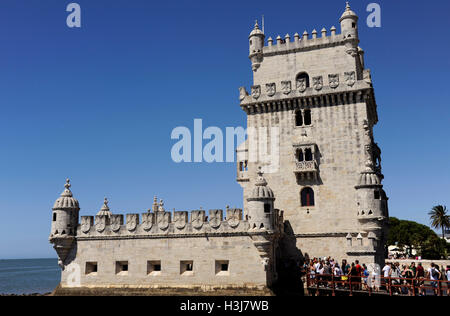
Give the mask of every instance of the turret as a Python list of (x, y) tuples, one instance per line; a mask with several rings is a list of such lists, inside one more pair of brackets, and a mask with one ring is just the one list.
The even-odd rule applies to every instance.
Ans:
[(247, 198), (248, 204), (248, 208), (247, 212), (250, 229), (265, 229), (271, 232), (274, 228), (274, 204), (275, 198), (272, 190), (267, 186), (267, 182), (263, 175), (262, 171), (260, 166), (258, 172), (258, 177), (256, 180), (254, 188), (249, 198)]
[(249, 57), (252, 63), (252, 69), (255, 73), (260, 66), (260, 65), (263, 60), (263, 51), (265, 36), (264, 34), (259, 28), (258, 22), (256, 20), (254, 28), (250, 34), (249, 37)]
[(53, 207), (51, 231), (49, 240), (54, 246), (59, 258), (59, 263), (62, 267), (66, 258), (75, 241), (76, 231), (78, 223), (79, 210), (80, 210), (78, 201), (74, 198), (70, 189), (71, 185), (69, 179), (66, 180), (65, 188), (61, 195), (55, 202)]
[(351, 10), (349, 3), (350, 2), (347, 2), (346, 9), (340, 19), (341, 28), (341, 32), (344, 38), (347, 39), (353, 39), (357, 41), (358, 41), (359, 36), (358, 35), (358, 17), (355, 12)]

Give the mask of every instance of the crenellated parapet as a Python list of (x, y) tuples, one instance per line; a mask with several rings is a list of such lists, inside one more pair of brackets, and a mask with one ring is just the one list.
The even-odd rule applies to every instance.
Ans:
[(226, 214), (221, 210), (216, 209), (208, 212), (204, 210), (195, 210), (190, 212), (184, 211), (174, 211), (173, 213), (164, 211), (148, 212), (141, 214), (114, 214), (109, 217), (105, 215), (89, 216), (82, 216), (77, 235), (77, 239), (106, 237), (105, 238), (127, 237), (132, 238), (146, 238), (166, 236), (179, 236), (184, 237), (208, 234), (229, 235), (247, 233), (249, 232), (254, 233), (265, 232), (266, 229), (250, 230), (250, 226), (248, 221), (243, 219), (243, 213), (241, 209), (227, 209)]

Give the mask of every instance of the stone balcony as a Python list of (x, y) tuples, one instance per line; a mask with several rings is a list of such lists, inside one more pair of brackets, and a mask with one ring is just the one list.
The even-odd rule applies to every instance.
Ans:
[(312, 161), (301, 161), (303, 162), (296, 161), (294, 172), (294, 173), (298, 176), (299, 180), (316, 180), (319, 171), (317, 162), (314, 160)]

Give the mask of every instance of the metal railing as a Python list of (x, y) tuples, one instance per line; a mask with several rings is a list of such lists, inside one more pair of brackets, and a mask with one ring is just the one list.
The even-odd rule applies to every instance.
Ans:
[(445, 296), (450, 287), (450, 281), (442, 280), (435, 280), (423, 278), (384, 277), (375, 278), (372, 276), (339, 276), (320, 274), (316, 274), (306, 273), (306, 280), (308, 291), (315, 291), (316, 296), (323, 290), (330, 292), (333, 297), (338, 292), (347, 292), (351, 297), (356, 292), (365, 294), (370, 296), (382, 294), (392, 296), (396, 295), (425, 296), (430, 295)]

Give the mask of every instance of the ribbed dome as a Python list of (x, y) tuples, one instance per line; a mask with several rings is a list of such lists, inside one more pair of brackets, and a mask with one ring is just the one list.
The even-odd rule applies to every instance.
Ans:
[(263, 172), (261, 171), (261, 167), (259, 167), (258, 173), (258, 177), (256, 180), (255, 185), (249, 198), (250, 199), (275, 199), (274, 194), (270, 187), (267, 186), (267, 182), (265, 178), (263, 176)]
[(353, 11), (351, 10), (349, 2), (347, 2), (346, 7), (346, 9), (342, 16), (341, 15), (340, 21), (341, 21), (346, 18), (353, 17), (354, 17), (358, 18), (357, 14)]
[(109, 217), (112, 215), (112, 214), (108, 206), (108, 200), (106, 197), (104, 200), (104, 203), (100, 210), (97, 214), (97, 216), (105, 215)]
[(65, 188), (60, 197), (55, 202), (53, 208), (54, 210), (59, 209), (75, 209), (79, 210), (79, 203), (77, 199), (73, 198), (72, 192), (70, 190), (71, 184), (70, 186), (70, 181), (68, 178), (66, 181)]
[(258, 22), (256, 21), (255, 20), (255, 24), (254, 28), (250, 34), (249, 38), (250, 37), (256, 35), (264, 35), (264, 34), (259, 28)]
[(358, 186), (381, 186), (381, 180), (380, 178), (375, 172), (371, 171), (365, 171), (360, 174), (359, 183), (358, 181)]

